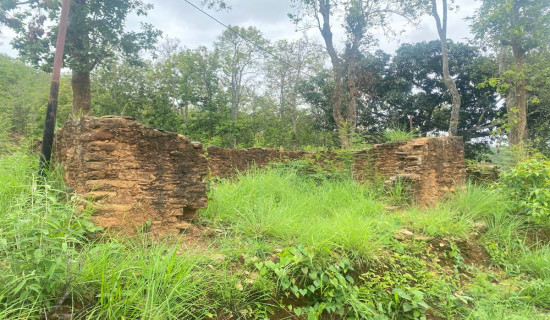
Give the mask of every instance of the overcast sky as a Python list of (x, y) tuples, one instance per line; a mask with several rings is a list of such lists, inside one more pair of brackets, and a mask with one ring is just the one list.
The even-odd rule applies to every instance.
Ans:
[[(211, 46), (224, 29), (223, 27), (182, 0), (149, 0), (155, 7), (144, 20), (152, 24), (163, 31), (164, 37), (180, 39), (182, 45), (191, 48), (202, 45)], [(265, 37), (271, 40), (292, 39), (301, 36), (295, 31), (295, 27), (286, 15), (291, 11), (290, 0), (229, 0), (233, 10), (226, 12), (219, 12), (208, 10), (213, 16), (227, 24), (243, 26), (256, 26), (264, 33)], [(418, 29), (406, 26), (398, 21), (394, 23), (398, 30), (409, 30), (391, 41), (380, 35), (380, 48), (388, 52), (392, 52), (402, 43), (430, 40), (438, 38), (433, 17), (426, 16), (420, 24)], [(458, 41), (471, 38), (468, 23), (463, 19), (473, 14), (480, 2), (474, 0), (459, 0), (460, 10), (456, 12), (450, 12), (448, 38)], [(15, 56), (16, 52), (9, 45), (12, 33), (4, 28), (0, 37), (0, 52)], [(338, 30), (335, 34), (335, 42), (341, 41), (342, 35)], [(319, 30), (310, 30), (311, 37), (319, 37)], [(133, 17), (128, 23), (131, 28), (138, 23)], [(201, 0), (189, 0), (198, 4)]]

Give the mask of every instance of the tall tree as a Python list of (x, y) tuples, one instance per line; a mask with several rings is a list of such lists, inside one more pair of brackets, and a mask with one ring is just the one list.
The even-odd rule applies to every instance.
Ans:
[(301, 39), (290, 42), (286, 40), (281, 40), (275, 43), (273, 47), (274, 56), (268, 58), (266, 65), (266, 77), (268, 81), (268, 87), (273, 94), (278, 97), (279, 109), (279, 117), (285, 121), (290, 120), (292, 134), (295, 138), (297, 133), (298, 110), (299, 100), (300, 96), (297, 89), (298, 84), (308, 76), (323, 69), (324, 56), (322, 51), (319, 48), (318, 44), (311, 42), (307, 39)]
[(190, 107), (195, 107), (208, 113), (208, 130), (210, 134), (210, 139), (213, 138), (215, 129), (214, 124), (215, 113), (217, 109), (217, 97), (220, 93), (219, 77), (218, 75), (220, 67), (218, 55), (204, 47), (200, 47), (196, 49), (184, 49), (174, 54), (157, 64), (157, 73), (156, 78), (159, 79), (160, 92), (170, 98), (176, 109), (184, 119), (186, 127), (185, 134), (189, 134), (188, 129), (190, 122)]
[(550, 39), (550, 0), (484, 0), (473, 19), (472, 29), (478, 39), (496, 46), (498, 51), (502, 48), (510, 48), (513, 55), (513, 66), (504, 71), (501, 77), (507, 81), (507, 107), (509, 123), (509, 143), (513, 146), (519, 147), (523, 146), (527, 136), (528, 94), (527, 80), (530, 75), (526, 74), (529, 54), (547, 46)]
[[(359, 80), (358, 85), (361, 98), (358, 102), (358, 134), (374, 143), (381, 142), (380, 134), (389, 128), (399, 127), (404, 128), (409, 126), (408, 115), (413, 115), (415, 129), (424, 136), (428, 134), (437, 134), (447, 131), (450, 110), (446, 107), (452, 99), (440, 77), (435, 75), (442, 75), (442, 57), (440, 40), (410, 44), (403, 44), (396, 52), (393, 58), (388, 54), (378, 51), (373, 54), (366, 53), (358, 60), (359, 72), (362, 76)], [(456, 79), (456, 84), (462, 95), (462, 106), (458, 134), (464, 137), (469, 157), (482, 149), (487, 150), (486, 145), (477, 145), (473, 139), (486, 142), (490, 139), (492, 130), (496, 128), (498, 119), (504, 111), (499, 106), (496, 89), (490, 86), (477, 86), (497, 73), (497, 67), (493, 58), (484, 56), (477, 47), (448, 40), (448, 44), (451, 76)], [(319, 131), (332, 131), (335, 127), (332, 112), (331, 96), (334, 84), (329, 74), (326, 72), (301, 83), (300, 90), (305, 99), (312, 107), (311, 111)]]
[[(133, 13), (143, 17), (153, 6), (140, 0), (74, 0), (71, 9), (64, 65), (70, 68), (72, 72), (73, 104), (73, 116), (80, 114), (89, 114), (91, 106), (90, 73), (107, 59), (119, 55), (133, 62), (139, 62), (139, 53), (144, 49), (151, 49), (160, 33), (149, 24), (142, 23), (140, 32), (126, 31), (125, 24), (128, 15)], [(59, 1), (46, 1), (30, 0), (23, 6), (11, 8), (16, 11), (8, 24), (18, 34), (12, 43), (25, 60), (47, 71), (51, 70), (53, 59), (53, 48), (56, 41), (56, 27), (61, 6)]]
[[(258, 74), (263, 58), (263, 54), (257, 46), (266, 46), (268, 42), (264, 38), (260, 30), (254, 27), (231, 27), (231, 29), (225, 30), (215, 43), (215, 49), (220, 58), (223, 76), (222, 80), (230, 92), (231, 114), (231, 118), (235, 128), (243, 99), (246, 86), (251, 84)], [(233, 147), (236, 147), (237, 143), (236, 132), (233, 132)]]
[[(358, 81), (357, 64), (361, 49), (373, 39), (373, 34), (377, 28), (382, 28), (388, 35), (394, 31), (389, 23), (392, 17), (400, 16), (411, 22), (415, 20), (425, 7), (424, 0), (401, 0), (397, 1), (383, 0), (292, 0), (304, 11), (290, 16), (296, 22), (304, 21), (304, 16), (313, 19), (314, 24), (320, 32), (324, 40), (326, 49), (332, 64), (332, 75), (334, 82), (334, 90), (332, 98), (333, 116), (338, 129), (341, 147), (350, 148), (357, 126)], [(340, 52), (334, 42), (333, 35), (333, 25), (332, 18), (336, 17), (341, 12), (344, 18), (343, 25), (346, 31), (345, 50)]]
[(461, 97), (454, 80), (450, 75), (449, 64), (449, 58), (447, 38), (448, 16), (448, 0), (442, 0), (442, 18), (439, 14), (438, 9), (438, 0), (431, 0), (432, 10), (432, 14), (435, 19), (441, 45), (442, 57), (443, 81), (447, 89), (451, 94), (452, 98), (451, 115), (449, 123), (449, 135), (454, 136), (458, 135), (458, 131), (461, 103)]

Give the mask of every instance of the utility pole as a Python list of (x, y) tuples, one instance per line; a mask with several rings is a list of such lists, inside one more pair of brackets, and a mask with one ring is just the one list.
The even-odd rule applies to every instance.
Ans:
[(63, 0), (59, 27), (56, 47), (55, 58), (53, 68), (50, 92), (46, 114), (40, 158), (40, 175), (44, 176), (49, 167), (51, 156), (55, 130), (60, 82), (60, 76), (63, 60), (65, 42), (67, 31), (71, 0)]

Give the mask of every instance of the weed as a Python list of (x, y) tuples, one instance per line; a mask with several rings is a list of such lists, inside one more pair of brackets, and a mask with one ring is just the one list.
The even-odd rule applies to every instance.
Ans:
[(501, 178), (501, 191), (510, 195), (515, 201), (515, 210), (519, 213), (525, 213), (531, 215), (535, 220), (539, 222), (547, 220), (550, 216), (550, 161), (540, 155), (526, 159), (520, 162), (514, 167), (504, 173)]
[(532, 250), (528, 250), (524, 255), (520, 257), (518, 263), (522, 271), (534, 277), (541, 279), (546, 279), (550, 280), (550, 246), (545, 246)]
[(417, 135), (413, 132), (408, 131), (404, 130), (401, 128), (392, 128), (394, 129), (389, 129), (384, 132), (383, 135), (386, 142), (391, 143), (402, 142), (406, 142), (413, 139), (417, 137)]
[(83, 249), (79, 259), (83, 265), (77, 279), (74, 290), (85, 304), (93, 307), (81, 311), (76, 317), (106, 319), (172, 319), (201, 318), (213, 312), (213, 307), (206, 302), (206, 292), (207, 280), (202, 278), (200, 273), (195, 274), (196, 264), (189, 256), (177, 255), (178, 246), (159, 243), (151, 243), (145, 235), (123, 242), (113, 239), (103, 243), (93, 243)]
[[(374, 309), (361, 301), (359, 295), (359, 289), (351, 275), (354, 270), (348, 258), (329, 258), (332, 252), (326, 252), (319, 257), (319, 253), (313, 248), (299, 245), (295, 247), (287, 247), (280, 253), (278, 262), (267, 260), (256, 264), (260, 274), (264, 276), (272, 274), (277, 277), (281, 294), (286, 299), (280, 303), (297, 316), (308, 315), (308, 319), (317, 319), (322, 316), (338, 316), (338, 318), (363, 318), (374, 313)], [(284, 301), (300, 301), (298, 306)]]
[[(534, 305), (535, 299), (539, 299), (544, 300), (545, 296), (537, 296), (537, 293), (543, 293), (540, 287), (535, 289), (533, 286), (536, 282), (526, 282), (521, 280), (513, 279), (497, 281), (501, 276), (491, 273), (478, 273), (472, 283), (467, 289), (473, 298), (473, 305), (471, 309), (461, 309), (463, 319), (471, 320), (500, 319), (511, 320), (548, 319), (548, 315), (542, 312)], [(522, 291), (517, 288), (524, 288)]]
[(384, 186), (385, 194), (389, 203), (400, 206), (404, 206), (412, 203), (413, 199), (411, 181), (399, 178)]
[[(361, 275), (362, 282), (360, 288), (363, 296), (374, 305), (378, 314), (384, 315), (392, 319), (425, 319), (427, 310), (432, 309), (428, 304), (432, 303), (443, 309), (448, 302), (455, 285), (455, 280), (451, 278), (440, 278), (436, 276), (436, 272), (441, 268), (432, 257), (427, 256), (422, 258), (404, 253), (394, 252), (380, 261), (378, 266)], [(429, 267), (426, 258), (433, 261)], [(408, 250), (414, 249), (407, 245)]]

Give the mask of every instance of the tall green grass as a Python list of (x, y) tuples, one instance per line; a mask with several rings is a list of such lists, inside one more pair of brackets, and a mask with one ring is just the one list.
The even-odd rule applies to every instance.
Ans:
[(207, 303), (208, 281), (201, 277), (202, 271), (192, 257), (177, 254), (180, 247), (177, 243), (149, 242), (146, 237), (121, 241), (105, 238), (98, 242), (89, 243), (88, 233), (98, 230), (88, 219), (90, 212), (82, 210), (85, 203), (80, 199), (66, 193), (65, 188), (55, 173), (45, 178), (36, 176), (37, 168), (35, 156), (18, 153), (0, 157), (0, 319), (38, 319), (57, 310), (62, 306), (73, 306), (73, 318), (92, 319), (203, 319), (213, 312), (217, 304)]
[(434, 236), (447, 237), (459, 237), (466, 238), (474, 232), (475, 225), (481, 223), (487, 225), (486, 231), (492, 235), (502, 237), (510, 234), (502, 234), (505, 228), (509, 232), (513, 232), (512, 228), (517, 228), (521, 220), (512, 218), (509, 211), (509, 201), (506, 196), (491, 188), (468, 183), (466, 186), (451, 194), (438, 204), (426, 207), (412, 207), (399, 213), (398, 216), (403, 225), (410, 227), (415, 230)]
[(338, 248), (362, 257), (367, 257), (383, 246), (392, 226), (386, 219), (382, 219), (384, 204), (374, 198), (376, 193), (350, 180), (322, 181), (301, 176), (292, 170), (272, 169), (270, 170), (256, 170), (233, 181), (226, 180), (216, 185), (211, 192), (209, 207), (201, 213), (201, 218), (232, 228), (235, 233), (248, 237), (279, 241), (285, 243), (300, 243), (310, 246), (332, 250)]
[(473, 310), (462, 318), (466, 320), (487, 320), (491, 319), (508, 320), (548, 320), (549, 316), (535, 307), (523, 301), (511, 301), (488, 299), (483, 299), (475, 302)]
[(540, 248), (529, 250), (522, 255), (518, 262), (519, 266), (521, 267), (522, 271), (534, 277), (550, 281), (550, 246), (547, 245)]
[(0, 270), (0, 313), (14, 317), (23, 311), (29, 316), (38, 311), (46, 312), (56, 305), (61, 297), (67, 293), (72, 277), (71, 269), (77, 254), (77, 247), (84, 243), (86, 233), (95, 229), (87, 219), (88, 212), (77, 213), (75, 208), (78, 204), (77, 200), (67, 196), (63, 186), (57, 184), (56, 180), (51, 177), (44, 178), (36, 176), (36, 158), (21, 153), (0, 157), (0, 262), (3, 266)]
[(82, 265), (76, 280), (74, 291), (78, 294), (77, 298), (90, 308), (78, 311), (76, 318), (111, 319), (204, 319), (212, 310), (212, 306), (207, 300), (207, 283), (211, 280), (202, 277), (192, 256), (178, 255), (179, 246), (152, 242), (143, 236), (127, 241), (119, 241), (112, 239), (104, 243), (93, 243), (82, 250), (79, 260)]

